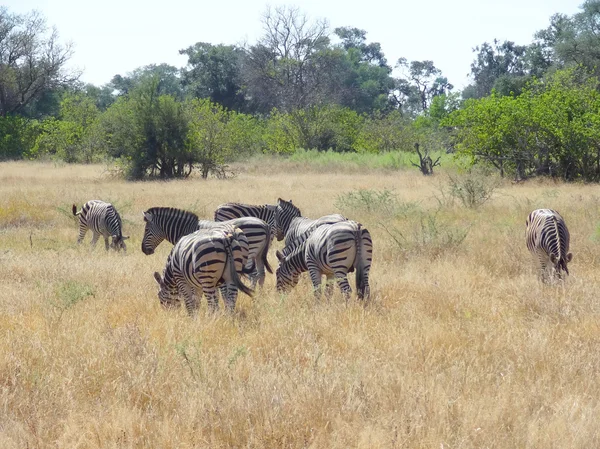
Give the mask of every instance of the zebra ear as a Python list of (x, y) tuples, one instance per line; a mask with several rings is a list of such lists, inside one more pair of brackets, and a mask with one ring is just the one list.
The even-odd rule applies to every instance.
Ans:
[(281, 261), (285, 258), (284, 257), (280, 251), (278, 249), (276, 252), (276, 255), (279, 261)]
[(144, 212), (143, 211), (144, 221), (151, 222), (152, 220), (152, 215), (151, 213)]
[(566, 259), (567, 263), (570, 263), (573, 257), (573, 254), (569, 252), (566, 256)]
[(157, 283), (161, 286), (163, 282), (161, 276), (158, 272), (154, 272), (154, 277)]

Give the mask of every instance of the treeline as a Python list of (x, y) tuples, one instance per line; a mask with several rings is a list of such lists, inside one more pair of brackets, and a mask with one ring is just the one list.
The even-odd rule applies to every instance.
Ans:
[(393, 66), (388, 63), (379, 43), (369, 42), (365, 31), (347, 26), (330, 30), (327, 21), (309, 21), (298, 9), (284, 7), (266, 10), (262, 20), (264, 34), (255, 44), (244, 46), (198, 43), (179, 51), (189, 59), (183, 69), (163, 64), (141, 67), (100, 87), (79, 82), (79, 74), (66, 72), (65, 64), (72, 55), (70, 47), (59, 45), (56, 31), (49, 32), (40, 14), (16, 15), (0, 7), (0, 159), (57, 157), (68, 162), (93, 162), (110, 158), (118, 161), (125, 175), (132, 179), (186, 177), (196, 170), (204, 177), (213, 174), (224, 177), (226, 163), (257, 152), (290, 153), (299, 148), (345, 152), (413, 151), (416, 142), (426, 150), (444, 150), (470, 156), (473, 163), (491, 164), (504, 175), (522, 178), (534, 175), (560, 176), (566, 179), (600, 180), (600, 142), (598, 138), (598, 72), (600, 53), (600, 35), (595, 24), (600, 23), (600, 0), (586, 1), (576, 15), (553, 15), (548, 28), (537, 33), (533, 42), (523, 47), (509, 41), (485, 43), (475, 48), (475, 58), (471, 66), (472, 84), (458, 93), (432, 61), (409, 61), (401, 57)]

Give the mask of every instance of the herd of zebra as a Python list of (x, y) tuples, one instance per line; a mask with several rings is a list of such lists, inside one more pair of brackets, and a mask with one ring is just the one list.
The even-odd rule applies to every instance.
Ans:
[[(239, 290), (251, 296), (257, 283), (262, 288), (266, 271), (273, 273), (267, 258), (270, 245), (274, 237), (285, 242), (284, 248), (276, 253), (279, 263), (276, 273), (276, 289), (284, 293), (296, 286), (302, 273), (308, 271), (317, 297), (320, 296), (322, 276), (328, 277), (324, 292), (328, 298), (332, 295), (334, 279), (347, 300), (352, 291), (347, 278), (348, 273), (356, 271), (356, 291), (359, 299), (368, 299), (370, 294), (369, 277), (373, 251), (371, 235), (362, 225), (339, 214), (333, 214), (314, 219), (303, 217), (299, 209), (292, 202), (279, 198), (276, 205), (249, 205), (237, 203), (223, 204), (216, 209), (213, 221), (201, 220), (192, 212), (169, 207), (153, 207), (143, 213), (145, 228), (141, 249), (144, 254), (151, 255), (162, 241), (166, 240), (173, 245), (162, 274), (155, 272), (154, 277), (159, 286), (158, 300), (166, 308), (179, 307), (183, 298), (188, 313), (193, 316), (198, 310), (200, 292), (206, 296), (209, 308), (213, 310), (218, 308), (217, 286), (229, 311), (234, 309)], [(544, 282), (563, 279), (564, 274), (568, 274), (568, 263), (573, 259), (569, 249), (570, 236), (563, 217), (553, 209), (537, 209), (530, 213), (526, 221), (526, 245), (538, 263), (539, 277)], [(93, 232), (92, 247), (103, 235), (106, 249), (126, 250), (121, 219), (113, 205), (99, 200), (87, 201), (80, 212), (74, 204), (72, 214), (79, 217), (79, 244), (89, 228)], [(251, 289), (240, 280), (245, 275), (251, 280)]]
[[(145, 228), (141, 249), (144, 254), (151, 255), (162, 241), (166, 240), (173, 245), (162, 274), (155, 272), (154, 277), (159, 286), (158, 300), (166, 308), (180, 307), (182, 297), (189, 315), (197, 313), (200, 295), (205, 295), (210, 309), (218, 309), (217, 286), (220, 291), (227, 309), (234, 310), (238, 291), (252, 295), (257, 283), (262, 289), (266, 271), (273, 273), (267, 257), (273, 238), (284, 241), (285, 247), (276, 253), (279, 263), (276, 273), (276, 289), (284, 293), (296, 286), (302, 273), (308, 270), (317, 298), (320, 294), (322, 277), (326, 276), (325, 296), (332, 296), (334, 279), (347, 300), (352, 290), (347, 280), (348, 273), (356, 271), (356, 290), (359, 299), (368, 299), (370, 295), (369, 276), (372, 259), (372, 240), (369, 231), (359, 223), (336, 213), (311, 220), (302, 216), (299, 208), (290, 201), (279, 199), (276, 205), (249, 205), (237, 203), (223, 204), (215, 210), (214, 221), (200, 220), (195, 213), (170, 207), (153, 207), (143, 213)], [(80, 212), (74, 204), (72, 214), (79, 217), (79, 244), (89, 228), (93, 233), (92, 248), (100, 236), (104, 237), (106, 249), (126, 250), (125, 242), (129, 237), (123, 235), (121, 218), (113, 205), (99, 200), (91, 200), (84, 204)], [(243, 275), (251, 280), (251, 289), (241, 281)]]

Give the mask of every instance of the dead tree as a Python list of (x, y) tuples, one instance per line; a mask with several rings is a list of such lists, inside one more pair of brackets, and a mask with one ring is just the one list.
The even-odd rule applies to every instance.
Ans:
[(419, 164), (411, 161), (412, 165), (419, 168), (423, 175), (429, 175), (433, 174), (433, 168), (436, 166), (440, 166), (440, 160), (441, 156), (437, 158), (434, 163), (429, 155), (427, 149), (422, 156), (419, 147), (419, 143), (414, 143), (415, 149), (419, 157)]

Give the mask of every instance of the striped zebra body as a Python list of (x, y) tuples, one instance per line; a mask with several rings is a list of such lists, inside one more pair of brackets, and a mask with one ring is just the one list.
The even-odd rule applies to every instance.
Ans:
[(179, 297), (183, 296), (184, 302), (189, 315), (196, 315), (199, 303), (196, 292), (200, 291), (205, 295), (210, 309), (214, 311), (218, 308), (217, 287), (220, 283), (224, 285), (224, 297), (226, 308), (233, 312), (239, 290), (248, 295), (252, 296), (252, 290), (245, 286), (241, 281), (238, 274), (242, 267), (243, 261), (243, 252), (235, 235), (226, 226), (221, 228), (203, 229), (181, 237), (177, 242), (170, 253), (162, 276), (157, 272), (153, 274), (159, 286), (158, 296), (161, 304), (166, 308), (172, 308), (180, 306)]
[(267, 259), (270, 241), (270, 228), (264, 221), (253, 217), (245, 217), (223, 222), (215, 222), (203, 220), (199, 220), (196, 214), (181, 209), (160, 207), (155, 207), (144, 212), (144, 220), (146, 224), (142, 245), (142, 251), (148, 255), (153, 253), (158, 245), (165, 239), (174, 245), (183, 236), (200, 229), (207, 229), (228, 226), (241, 230), (242, 234), (239, 238), (240, 244), (247, 249), (247, 257), (251, 266), (244, 268), (244, 273), (252, 273), (251, 279), (254, 287), (258, 281), (260, 286), (264, 285), (265, 269), (272, 274), (272, 270)]
[(315, 219), (310, 219), (303, 217), (294, 218), (286, 235), (285, 240), (285, 246), (280, 253), (285, 257), (293, 252), (294, 249), (308, 239), (308, 238), (314, 231), (316, 229), (323, 225), (329, 225), (349, 220), (341, 214), (331, 214)]
[(370, 290), (368, 279), (372, 260), (372, 241), (369, 231), (359, 223), (347, 220), (333, 224), (321, 226), (314, 230), (306, 240), (295, 248), (287, 257), (282, 257), (279, 252), (280, 262), (280, 267), (276, 270), (278, 291), (287, 291), (298, 283), (299, 275), (305, 271), (309, 272), (316, 296), (320, 296), (321, 279), (324, 274), (328, 280), (325, 292), (327, 297), (331, 297), (332, 291), (331, 281), (336, 280), (340, 289), (347, 299), (352, 291), (347, 279), (347, 274), (356, 270), (356, 286), (358, 297), (362, 299), (369, 296)]
[[(126, 250), (126, 245), (124, 241), (130, 237), (122, 235), (122, 222), (120, 216), (112, 204), (98, 200), (90, 200), (83, 205), (81, 211), (77, 212), (77, 206), (73, 203), (72, 210), (73, 215), (79, 217), (79, 236), (77, 242), (81, 244), (88, 230), (93, 231), (93, 237), (90, 246), (95, 247), (100, 236), (103, 236), (105, 243), (105, 247), (107, 251), (111, 248), (117, 251), (121, 249)], [(109, 245), (109, 240), (112, 236), (112, 241)]]
[(239, 203), (226, 203), (217, 207), (214, 214), (214, 221), (219, 222), (227, 221), (244, 217), (255, 217), (267, 223), (270, 228), (270, 240), (272, 241), (275, 235), (275, 213), (278, 206), (269, 204), (261, 205), (251, 205)]
[(343, 215), (337, 214), (326, 215), (317, 219), (312, 219), (301, 216), (300, 209), (293, 205), (291, 201), (286, 201), (279, 198), (275, 220), (276, 236), (278, 240), (285, 240), (285, 247), (283, 251), (284, 255), (290, 254), (294, 247), (300, 244), (307, 239), (314, 230), (323, 225), (328, 224), (332, 224), (348, 220)]
[(526, 221), (526, 243), (529, 250), (538, 262), (539, 274), (540, 279), (544, 282), (552, 280), (561, 280), (563, 277), (563, 271), (568, 275), (569, 273), (567, 265), (572, 259), (572, 253), (569, 252), (570, 235), (564, 220), (562, 216), (556, 211), (549, 209), (538, 209), (531, 212)]

